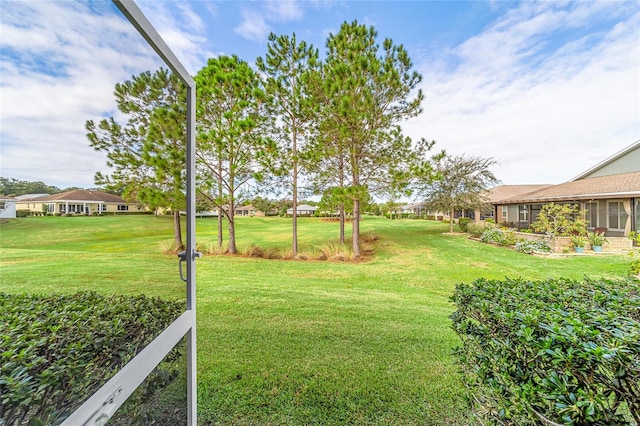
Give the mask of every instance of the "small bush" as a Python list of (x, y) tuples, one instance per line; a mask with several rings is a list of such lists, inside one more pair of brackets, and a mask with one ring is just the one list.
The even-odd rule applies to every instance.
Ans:
[(464, 218), (459, 218), (458, 223), (458, 225), (462, 232), (467, 232), (467, 230), (469, 223), (471, 219), (470, 218), (462, 217)]
[(500, 281), (481, 279), (469, 284), (458, 284), (452, 298), (457, 309), (452, 315), (453, 327), (463, 344), (455, 350), (464, 374), (464, 380), (472, 391), (476, 415), (491, 424), (514, 425), (560, 424), (567, 425), (623, 425), (640, 424), (640, 293), (640, 282), (633, 280), (614, 281), (585, 279), (581, 281), (559, 279), (540, 282), (529, 282), (521, 279)]
[(502, 232), (503, 236), (502, 240), (498, 242), (500, 245), (505, 246), (513, 246), (517, 243), (517, 239), (514, 232), (509, 230)]
[(475, 223), (469, 223), (467, 226), (467, 232), (472, 236), (479, 239), (484, 231), (485, 227), (477, 224)]
[(487, 243), (501, 244), (504, 240), (504, 234), (501, 230), (494, 228), (490, 228), (486, 227), (483, 231), (480, 237), (480, 241)]
[(13, 295), (0, 293), (0, 418), (3, 424), (59, 424), (117, 371), (149, 343), (184, 310), (184, 304), (140, 296), (105, 296), (92, 292), (67, 295)]
[(547, 242), (543, 240), (530, 241), (529, 240), (522, 239), (516, 242), (515, 247), (517, 251), (528, 254), (537, 253), (547, 253), (551, 252), (551, 249)]
[(19, 218), (24, 218), (29, 216), (30, 215), (30, 211), (28, 210), (16, 210), (16, 217)]

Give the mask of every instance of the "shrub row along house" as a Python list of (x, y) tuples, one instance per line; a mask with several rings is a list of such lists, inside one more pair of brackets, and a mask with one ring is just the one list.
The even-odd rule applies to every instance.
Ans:
[(633, 144), (567, 182), (556, 185), (505, 185), (494, 188), (490, 194), (490, 201), (493, 207), (496, 222), (505, 224), (519, 229), (528, 228), (536, 219), (543, 205), (549, 203), (565, 203), (578, 204), (585, 215), (589, 229), (604, 232), (607, 237), (628, 237), (631, 231), (640, 231), (640, 139)]
[(137, 203), (129, 203), (119, 196), (95, 190), (73, 190), (50, 195), (48, 194), (30, 194), (14, 198), (15, 212), (19, 216), (24, 215), (57, 214), (61, 215), (66, 214), (83, 214), (87, 215), (102, 214), (131, 213), (145, 212), (146, 208), (142, 205)]

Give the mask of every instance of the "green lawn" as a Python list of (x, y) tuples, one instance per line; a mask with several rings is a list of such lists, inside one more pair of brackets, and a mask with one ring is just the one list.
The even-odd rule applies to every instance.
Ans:
[[(457, 342), (448, 318), (454, 307), (448, 299), (457, 283), (480, 278), (524, 277), (530, 279), (591, 276), (624, 277), (630, 260), (627, 256), (602, 256), (549, 259), (527, 255), (454, 236), (441, 235), (449, 227), (440, 223), (366, 217), (362, 222), (362, 232), (379, 235), (373, 260), (357, 264), (271, 260), (226, 256), (207, 256), (197, 261), (199, 415), (202, 424), (397, 424), (445, 425), (470, 424), (463, 390), (450, 351)], [(161, 254), (159, 244), (172, 238), (171, 217), (132, 216), (108, 217), (48, 217), (11, 220), (0, 225), (1, 290), (7, 292), (71, 292), (90, 289), (105, 293), (143, 293), (184, 300), (184, 286), (178, 276), (176, 255)], [(287, 249), (290, 239), (290, 220), (277, 218), (237, 218), (238, 248), (254, 245)], [(338, 223), (306, 218), (299, 222), (300, 250), (310, 252), (318, 246), (337, 241)], [(216, 219), (207, 218), (198, 220), (198, 241), (215, 241)]]

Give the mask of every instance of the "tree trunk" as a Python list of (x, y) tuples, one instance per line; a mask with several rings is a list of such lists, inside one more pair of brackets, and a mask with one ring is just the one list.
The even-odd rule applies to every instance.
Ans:
[(360, 257), (359, 233), (360, 211), (360, 199), (354, 199), (353, 202), (352, 232), (352, 240), (354, 255), (356, 258)]
[[(219, 248), (222, 248), (223, 244), (223, 209), (221, 205), (218, 208), (217, 228), (218, 232), (217, 239)], [(218, 158), (218, 202), (222, 203), (223, 194), (222, 183), (222, 163), (221, 154), (219, 151)]]
[(228, 227), (229, 233), (228, 237), (229, 245), (229, 254), (236, 254), (237, 252), (235, 237), (235, 229), (234, 212), (235, 206), (234, 202), (233, 197), (230, 197), (229, 208), (227, 215), (229, 222)]
[(174, 222), (174, 239), (177, 250), (183, 250), (184, 248), (182, 241), (181, 226), (180, 215), (179, 211), (175, 211), (173, 212)]
[(293, 174), (292, 178), (293, 182), (292, 193), (293, 202), (292, 221), (292, 246), (293, 256), (297, 255), (298, 251), (297, 226), (297, 176), (298, 172), (297, 157), (297, 146), (296, 142), (297, 134), (295, 128), (294, 128), (292, 141), (293, 145), (292, 147), (293, 151)]
[(339, 207), (339, 212), (340, 232), (340, 244), (345, 244), (345, 211), (344, 206), (342, 203)]
[(453, 233), (453, 228), (454, 214), (454, 210), (455, 209), (451, 208), (450, 221), (450, 233)]
[(235, 238), (235, 231), (234, 222), (233, 218), (230, 218), (228, 227), (229, 229), (229, 247), (228, 249), (230, 254), (236, 254), (237, 252)]
[[(340, 244), (345, 244), (345, 219), (346, 221), (344, 203), (341, 203), (339, 207), (340, 219)], [(344, 191), (344, 156), (340, 154), (339, 165), (339, 179), (340, 189)]]
[(217, 229), (217, 243), (219, 248), (221, 248), (223, 244), (223, 211), (222, 207), (218, 207)]

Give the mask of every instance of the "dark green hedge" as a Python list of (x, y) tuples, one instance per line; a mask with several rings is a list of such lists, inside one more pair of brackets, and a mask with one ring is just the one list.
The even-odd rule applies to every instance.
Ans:
[(469, 284), (459, 284), (452, 299), (458, 308), (452, 315), (453, 327), (463, 342), (455, 351), (462, 367), (464, 381), (469, 385), (476, 414), (487, 424), (514, 425), (554, 424), (573, 425), (623, 425), (640, 424), (640, 282), (633, 280), (614, 281), (585, 279), (581, 281), (560, 279), (534, 282), (519, 279), (499, 281), (481, 279)]
[(91, 291), (68, 295), (17, 295), (0, 293), (0, 424), (58, 424), (158, 335), (165, 328), (185, 310), (184, 304), (141, 296), (104, 296)]

